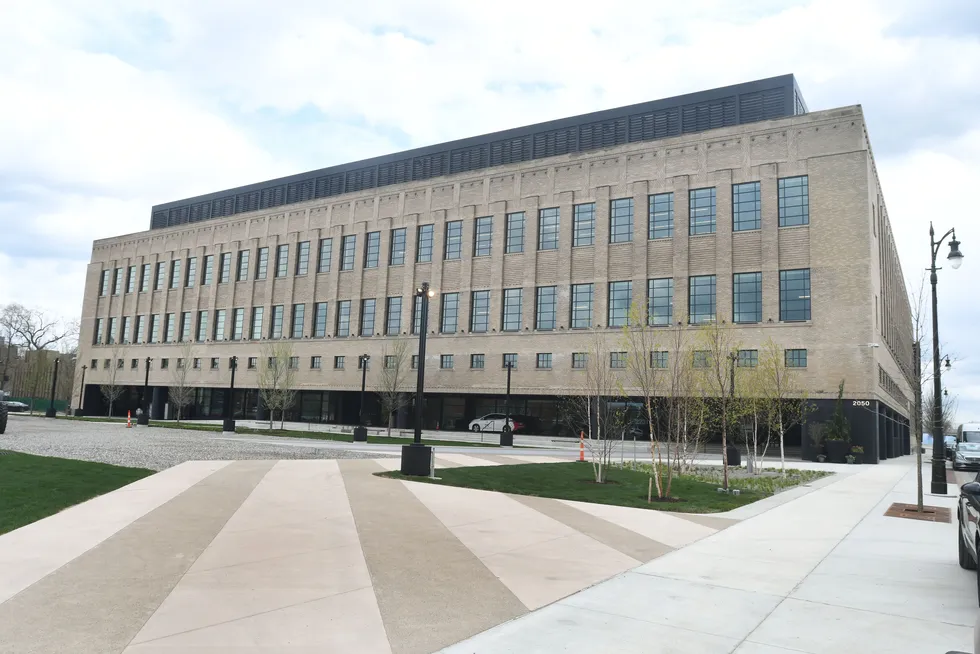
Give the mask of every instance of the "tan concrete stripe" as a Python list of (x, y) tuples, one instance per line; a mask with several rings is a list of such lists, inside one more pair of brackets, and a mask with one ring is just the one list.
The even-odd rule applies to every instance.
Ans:
[(675, 549), (662, 543), (553, 499), (530, 496), (510, 495), (510, 497), (527, 506), (639, 561), (647, 562)]
[(499, 465), (495, 462), (492, 462), (488, 460), (469, 455), (452, 453), (446, 454), (437, 454), (437, 458), (440, 458), (464, 467), (485, 466), (490, 466)]
[(392, 650), (396, 654), (420, 654), (435, 651), (527, 612), (515, 595), (506, 587), (399, 481), (375, 477), (372, 473), (382, 469), (370, 460), (342, 460), (340, 466), (364, 555)]
[(739, 520), (733, 519), (716, 517), (707, 515), (680, 513), (672, 513), (674, 516), (688, 520), (704, 526), (712, 528), (717, 530), (721, 530), (739, 522)]
[(486, 453), (480, 453), (475, 453), (472, 455), (466, 455), (475, 458), (483, 459), (492, 463), (503, 465), (516, 465), (526, 463), (506, 456)]
[(233, 463), (217, 471), (160, 507), (149, 513), (0, 606), (0, 651), (18, 654), (60, 652), (79, 654), (104, 654), (121, 652), (271, 467), (272, 462), (248, 461)]

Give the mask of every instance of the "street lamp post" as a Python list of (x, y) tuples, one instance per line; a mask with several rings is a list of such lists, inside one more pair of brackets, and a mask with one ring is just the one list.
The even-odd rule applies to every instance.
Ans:
[(55, 400), (58, 370), (60, 359), (55, 357), (49, 406), (45, 412), (45, 416), (51, 418), (56, 417)]
[[(724, 454), (724, 463), (728, 466), (740, 466), (741, 462), (740, 452), (735, 444), (735, 438), (733, 437), (728, 441), (726, 450)], [(730, 404), (734, 403), (735, 391), (736, 368), (739, 356), (737, 351), (732, 351), (728, 356), (730, 363), (730, 382), (729, 397)], [(722, 420), (728, 420), (728, 416), (722, 416)]]
[(428, 283), (424, 282), (421, 286), (416, 289), (416, 297), (420, 298), (420, 318), (417, 384), (415, 400), (415, 420), (414, 443), (402, 446), (401, 473), (405, 475), (418, 476), (425, 476), (429, 474), (432, 468), (432, 448), (422, 444), (421, 437), (423, 417), (425, 347), (426, 343), (428, 304), (430, 298), (434, 297), (434, 291), (430, 289)]
[(231, 376), (230, 380), (229, 395), (227, 403), (226, 416), (223, 422), (223, 432), (230, 432), (234, 433), (236, 430), (236, 423), (234, 417), (234, 404), (235, 376), (237, 368), (238, 356), (232, 356), (230, 360)]
[(510, 401), (511, 379), (513, 364), (510, 360), (506, 364), (507, 375), (505, 405), (505, 423), (501, 431), (499, 443), (501, 447), (513, 447), (513, 430), (511, 426)]
[(946, 467), (942, 412), (942, 390), (940, 374), (940, 359), (938, 325), (937, 270), (936, 261), (940, 246), (947, 236), (953, 235), (949, 243), (950, 251), (947, 258), (953, 269), (958, 269), (962, 263), (963, 255), (959, 249), (960, 242), (956, 239), (955, 228), (949, 230), (936, 242), (933, 226), (930, 222), (930, 248), (931, 258), (930, 277), (932, 296), (932, 314), (934, 387), (932, 469), (931, 492), (935, 494), (947, 494)]
[(366, 384), (366, 373), (370, 356), (366, 354), (359, 355), (359, 366), (362, 372), (362, 382), (359, 405), (358, 425), (353, 431), (353, 441), (358, 442), (367, 442), (367, 430), (364, 424), (364, 412)]
[(83, 405), (85, 389), (85, 374), (88, 366), (83, 364), (81, 367), (82, 372), (81, 379), (80, 388), (80, 392), (78, 406), (74, 416), (83, 416)]
[(150, 367), (152, 361), (152, 357), (146, 357), (145, 362), (145, 376), (144, 385), (140, 400), (141, 413), (137, 418), (137, 425), (148, 426), (149, 421), (148, 408), (148, 382)]

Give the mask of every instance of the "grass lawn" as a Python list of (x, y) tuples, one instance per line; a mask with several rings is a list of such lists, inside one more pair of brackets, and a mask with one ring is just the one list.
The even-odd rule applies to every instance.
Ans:
[(649, 473), (614, 467), (609, 468), (607, 482), (601, 485), (594, 482), (593, 469), (590, 463), (571, 462), (451, 468), (437, 471), (440, 479), (434, 480), (423, 477), (406, 477), (397, 472), (376, 473), (380, 476), (423, 482), (518, 494), (632, 507), (691, 513), (711, 513), (727, 511), (763, 498), (767, 493), (755, 490), (744, 490), (738, 496), (716, 492), (719, 484), (675, 475), (670, 493), (678, 501), (647, 503)]
[(0, 530), (0, 534), (8, 532), (84, 501), (131, 483), (155, 473), (151, 470), (115, 466), (101, 463), (39, 456), (8, 451), (0, 451)]

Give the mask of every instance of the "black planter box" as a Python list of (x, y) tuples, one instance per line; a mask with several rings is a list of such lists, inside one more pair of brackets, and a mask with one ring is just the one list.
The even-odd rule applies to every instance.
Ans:
[(845, 463), (846, 459), (845, 458), (849, 451), (850, 446), (848, 442), (841, 440), (827, 440), (826, 443), (827, 457), (829, 462), (834, 463)]

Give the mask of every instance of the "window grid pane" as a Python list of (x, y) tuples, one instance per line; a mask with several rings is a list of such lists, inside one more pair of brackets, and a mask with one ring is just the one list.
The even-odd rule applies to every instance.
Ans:
[(291, 338), (296, 339), (300, 339), (303, 337), (305, 317), (305, 304), (293, 304)]
[(148, 292), (150, 287), (151, 264), (144, 264), (142, 267), (140, 283), (140, 292)]
[(389, 263), (391, 265), (400, 265), (404, 264), (406, 248), (406, 228), (392, 229), (391, 236), (391, 241)]
[(559, 208), (548, 208), (539, 211), (538, 234), (538, 250), (557, 250), (559, 245)]
[(244, 308), (235, 308), (233, 311), (233, 325), (232, 340), (238, 341), (242, 340), (244, 331)]
[(648, 199), (648, 211), (649, 215), (648, 232), (648, 239), (656, 239), (669, 238), (673, 237), (674, 215), (674, 197), (672, 192), (660, 194), (650, 195)]
[[(161, 263), (157, 263), (156, 272), (156, 278), (154, 286), (154, 290), (160, 290), (164, 288), (165, 281), (166, 267), (165, 263), (159, 262)], [(108, 271), (106, 271), (106, 283), (108, 283)]]
[(674, 280), (670, 278), (648, 279), (648, 324), (652, 326), (667, 326), (673, 323), (673, 308)]
[(219, 283), (227, 283), (230, 281), (231, 265), (231, 253), (220, 253)]
[(361, 336), (372, 336), (374, 333), (374, 329), (376, 310), (376, 299), (365, 299), (361, 301), (361, 319), (360, 332)]
[(342, 258), (340, 270), (345, 271), (354, 269), (356, 245), (356, 235), (348, 235), (343, 237), (342, 238)]
[(421, 331), (422, 313), (422, 297), (416, 295), (414, 298), (412, 317), (412, 334), (417, 334)]
[[(133, 341), (137, 344), (141, 344), (144, 342), (145, 324), (145, 316), (136, 316)], [(199, 340), (204, 340), (203, 338)]]
[(214, 329), (214, 341), (225, 341), (225, 326), (226, 310), (220, 309), (216, 311)]
[(733, 321), (737, 323), (757, 323), (762, 321), (762, 272), (753, 273), (738, 273), (733, 276)]
[(715, 320), (716, 300), (716, 276), (711, 275), (707, 276), (697, 276), (691, 277), (689, 282), (690, 286), (690, 316), (689, 323), (696, 324), (710, 322)]
[(753, 368), (758, 366), (758, 350), (738, 350), (738, 359), (737, 363), (738, 367), (749, 368)]
[(807, 349), (787, 349), (785, 352), (785, 367), (790, 368), (803, 368), (807, 367)]
[(264, 307), (254, 307), (252, 311), (252, 316), (251, 339), (256, 340), (260, 339), (262, 335), (262, 329), (264, 313)]
[(364, 268), (376, 268), (379, 266), (380, 252), (380, 244), (381, 232), (371, 232), (366, 235), (365, 257)]
[(336, 336), (350, 336), (350, 320), (351, 302), (347, 300), (337, 302), (337, 315)]
[(595, 227), (595, 203), (587, 203), (573, 206), (573, 247), (594, 245)]
[(586, 329), (592, 326), (593, 301), (594, 293), (594, 284), (589, 283), (587, 284), (578, 284), (572, 285), (571, 292), (571, 328), (576, 329)]
[(324, 238), (319, 240), (319, 256), (317, 273), (325, 273), (330, 271), (332, 260), (332, 238)]
[(806, 321), (811, 319), (810, 284), (810, 269), (800, 269), (798, 270), (788, 270), (780, 271), (780, 320), (785, 322), (798, 321)]
[(397, 335), (401, 328), (402, 297), (387, 297), (386, 316), (386, 334), (391, 335)]
[(188, 260), (187, 268), (185, 276), (185, 286), (189, 288), (194, 287), (196, 283), (197, 267), (197, 257), (190, 257)]
[(697, 189), (689, 191), (690, 235), (708, 234), (715, 233), (716, 229), (716, 188)]
[(275, 277), (285, 277), (288, 272), (288, 262), (289, 248), (288, 244), (285, 244), (277, 246), (276, 266)]
[(536, 313), (535, 330), (555, 330), (557, 321), (557, 287), (553, 286), (539, 287), (536, 290)]
[(587, 364), (587, 353), (572, 353), (572, 369), (584, 369)]
[(758, 181), (732, 185), (733, 201), (733, 231), (740, 231), (761, 229), (761, 185)]
[(249, 250), (243, 250), (238, 253), (238, 261), (236, 281), (247, 281), (248, 277), (250, 252)]
[(258, 256), (256, 272), (256, 280), (263, 280), (267, 278), (268, 269), (269, 249), (268, 247), (263, 247), (258, 249)]
[(296, 267), (296, 275), (304, 275), (308, 274), (309, 268), (310, 246), (310, 241), (303, 241), (298, 244)]
[(284, 305), (277, 305), (272, 307), (272, 315), (271, 338), (276, 339), (281, 339), (283, 336)]
[(524, 289), (505, 289), (503, 292), (503, 308), (502, 331), (519, 331), (521, 327), (522, 293)]
[(627, 352), (610, 352), (610, 367), (617, 369), (625, 369), (627, 366)]
[(327, 316), (327, 308), (328, 306), (326, 302), (314, 303), (314, 321), (313, 338), (322, 338), (326, 336)]
[(490, 306), (490, 291), (485, 290), (481, 291), (473, 291), (471, 297), (471, 312), (470, 331), (476, 333), (485, 333), (489, 331)]
[(627, 198), (623, 199), (615, 199), (610, 202), (610, 243), (630, 242), (632, 240), (633, 226), (633, 217), (634, 203), (632, 198)]
[(453, 354), (444, 354), (440, 356), (440, 369), (453, 369)]
[(208, 311), (198, 311), (197, 336), (197, 342), (203, 342), (207, 340), (208, 317)]
[(432, 257), (434, 230), (434, 225), (430, 224), (428, 225), (422, 225), (417, 228), (417, 251), (416, 262), (432, 262)]
[(808, 176), (798, 176), (800, 177), (783, 178), (778, 180), (778, 203), (779, 227), (806, 225), (809, 223), (808, 192)]
[(470, 367), (474, 369), (483, 369), (485, 366), (485, 354), (472, 354), (470, 358)]
[[(176, 289), (179, 287), (181, 279), (181, 260), (174, 260), (171, 265), (169, 289)], [(115, 294), (119, 294), (121, 291), (121, 269), (117, 269), (116, 276), (116, 285)]]
[(458, 319), (459, 297), (459, 293), (444, 293), (442, 296), (440, 330), (441, 333), (456, 333), (458, 326)]
[(552, 353), (537, 353), (536, 362), (536, 368), (541, 369), (552, 369)]
[(613, 327), (619, 327), (628, 325), (630, 307), (632, 295), (632, 281), (609, 282), (608, 326)]
[(524, 249), (525, 225), (525, 215), (523, 211), (515, 213), (507, 214), (506, 219), (505, 253), (522, 253)]
[(509, 367), (513, 369), (517, 368), (518, 359), (518, 355), (515, 353), (505, 353), (502, 357), (502, 367), (505, 368)]
[(462, 251), (462, 221), (451, 221), (446, 223), (446, 229), (444, 259), (449, 260), (460, 259)]
[(480, 217), (476, 219), (474, 239), (474, 256), (488, 256), (491, 254), (492, 242), (492, 217)]
[(669, 353), (666, 351), (653, 351), (651, 354), (651, 368), (660, 369), (665, 369), (668, 367), (669, 357)]

